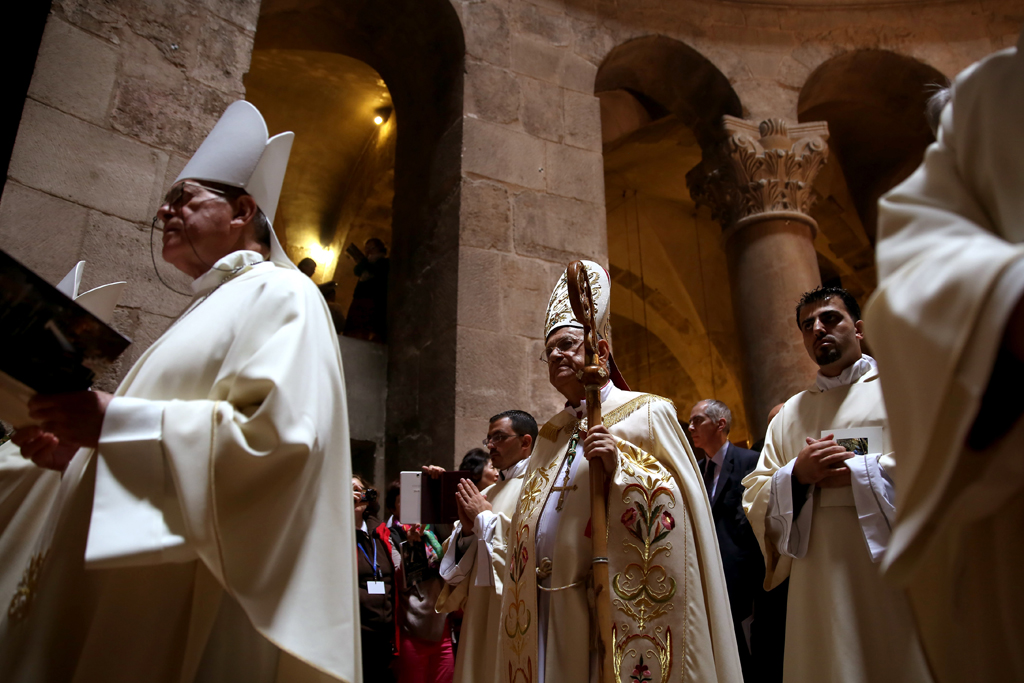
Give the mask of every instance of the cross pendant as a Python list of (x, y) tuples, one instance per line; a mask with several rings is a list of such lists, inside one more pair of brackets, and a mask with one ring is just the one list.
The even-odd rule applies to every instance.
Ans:
[(577, 490), (577, 485), (569, 486), (564, 486), (568, 481), (568, 472), (563, 481), (563, 486), (558, 486), (552, 487), (552, 491), (559, 491), (559, 498), (556, 507), (556, 511), (561, 511), (562, 509), (565, 497), (568, 492)]

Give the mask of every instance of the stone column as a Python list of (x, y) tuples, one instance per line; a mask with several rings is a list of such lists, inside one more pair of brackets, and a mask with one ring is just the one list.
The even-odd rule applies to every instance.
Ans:
[(803, 293), (822, 284), (813, 241), (818, 225), (807, 213), (813, 201), (812, 182), (828, 155), (826, 122), (816, 122), (790, 125), (779, 119), (768, 119), (759, 124), (724, 115), (725, 141), (715, 149), (705, 151), (703, 161), (686, 176), (692, 199), (711, 208), (713, 217), (722, 224), (734, 311), (743, 352), (745, 408), (752, 435), (757, 439), (765, 433), (769, 409), (807, 387), (813, 380), (817, 367), (805, 352), (795, 319), (795, 305)]

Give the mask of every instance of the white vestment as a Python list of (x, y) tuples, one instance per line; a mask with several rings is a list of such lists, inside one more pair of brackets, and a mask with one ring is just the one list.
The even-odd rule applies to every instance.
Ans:
[[(612, 647), (617, 680), (629, 681), (631, 673), (655, 676), (654, 680), (740, 683), (742, 676), (725, 580), (710, 505), (699, 470), (671, 402), (658, 396), (618, 390), (608, 383), (602, 391), (602, 414), (605, 426), (616, 439), (618, 463), (608, 482), (608, 546), (613, 628)], [(592, 643), (590, 569), (594, 553), (590, 537), (590, 469), (579, 444), (573, 450), (570, 443), (582, 433), (585, 405), (560, 412), (541, 428), (513, 521), (509, 539), (509, 569), (502, 595), (500, 680), (545, 683), (596, 680), (599, 672)]]
[(120, 385), (106, 413), (97, 450), (80, 449), (62, 477), (60, 495), (37, 542), (34, 560), (23, 576), (20, 597), (0, 622), (0, 679), (7, 681), (266, 681), (359, 680), (361, 676), (347, 418), (340, 352), (324, 301), (310, 280), (292, 268), (279, 266), (254, 252), (238, 251), (223, 258), (193, 284), (196, 301), (141, 357)]
[[(1024, 36), (1015, 47), (986, 58), (956, 77), (952, 101), (942, 113), (938, 140), (927, 149), (922, 167), (880, 201), (877, 260), (880, 285), (866, 308), (865, 327), (883, 373), (882, 384), (893, 421), (893, 438), (899, 458), (896, 488), (900, 504), (892, 540), (884, 565), (888, 577), (907, 588), (926, 652), (939, 681), (1024, 681), (1024, 588), (1020, 579), (1024, 560), (1024, 423), (1020, 418), (1020, 370), (996, 364), (1007, 322), (1024, 288)], [(999, 427), (983, 428), (968, 441), (976, 419), (990, 418), (1007, 404), (1010, 412)], [(992, 403), (979, 413), (990, 381), (1005, 388), (991, 395)]]
[[(902, 683), (931, 680), (916, 634), (904, 594), (886, 584), (872, 556), (880, 557), (886, 538), (879, 538), (877, 526), (885, 527), (892, 501), (879, 462), (892, 466), (889, 430), (876, 369), (871, 369), (853, 382), (823, 391), (816, 386), (789, 399), (769, 426), (758, 466), (745, 479), (744, 508), (766, 559), (765, 588), (770, 590), (789, 577), (784, 674), (785, 683), (886, 683)], [(882, 432), (880, 448), (872, 443), (869, 456), (855, 456), (851, 462), (852, 486), (837, 488), (810, 487), (808, 497), (797, 517), (792, 496), (792, 470), (796, 457), (806, 445), (806, 437), (819, 438), (835, 429), (873, 428)]]
[(437, 612), (464, 610), (461, 634), (454, 670), (454, 683), (489, 683), (500, 679), (497, 668), (498, 637), (503, 583), (505, 577), (507, 542), (510, 524), (520, 492), (528, 460), (524, 459), (508, 470), (505, 479), (490, 486), (483, 493), (492, 506), (492, 510), (481, 512), (476, 518), (471, 542), (456, 562), (457, 549), (461, 536), (461, 524), (457, 522), (451, 537), (446, 544), (446, 552), (439, 570), (445, 585), (437, 601)]

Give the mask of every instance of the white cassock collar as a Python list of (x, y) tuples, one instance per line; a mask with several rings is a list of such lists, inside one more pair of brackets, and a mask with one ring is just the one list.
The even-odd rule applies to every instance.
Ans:
[(252, 266), (265, 261), (265, 257), (258, 252), (247, 250), (240, 250), (231, 253), (221, 258), (205, 273), (194, 280), (191, 285), (192, 292), (197, 296), (211, 292), (228, 280)]
[[(584, 399), (579, 406), (575, 407), (566, 402), (565, 411), (577, 419), (581, 419), (587, 415), (586, 400)], [(608, 401), (610, 397), (615, 392), (621, 391), (609, 380), (601, 387), (601, 400), (602, 404)]]
[(503, 481), (513, 479), (523, 473), (527, 468), (530, 458), (527, 456), (510, 467), (500, 472), (500, 480)]
[(877, 369), (877, 362), (870, 356), (863, 354), (860, 358), (841, 372), (838, 376), (832, 377), (825, 377), (819, 372), (816, 379), (816, 386), (822, 392), (850, 384), (854, 383), (873, 369)]

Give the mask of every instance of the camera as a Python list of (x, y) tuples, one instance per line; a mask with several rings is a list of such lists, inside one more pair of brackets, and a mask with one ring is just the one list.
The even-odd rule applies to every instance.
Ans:
[(378, 491), (372, 488), (367, 488), (363, 493), (360, 501), (370, 503), (376, 502), (378, 497)]

